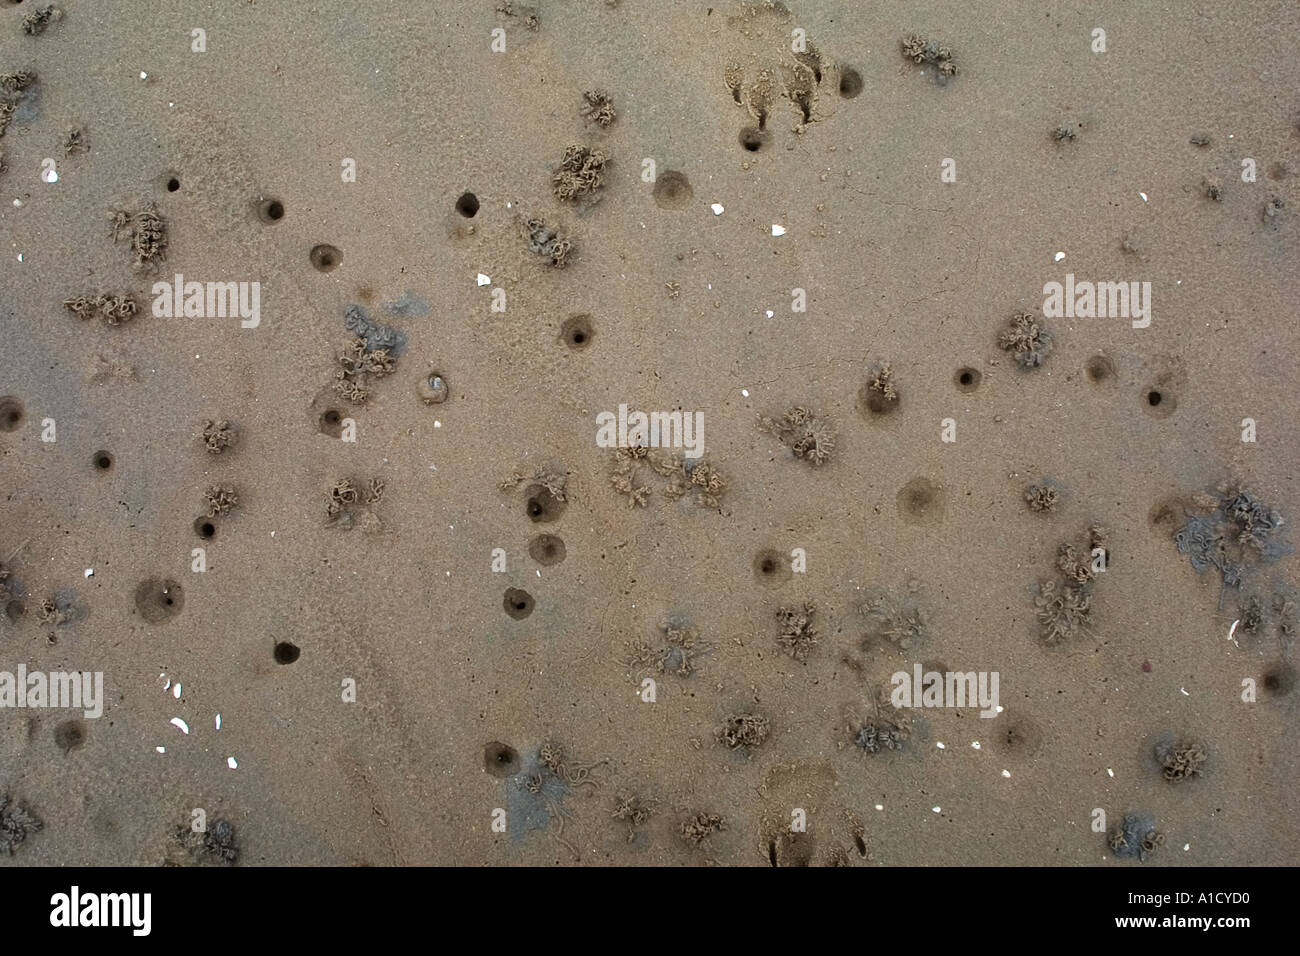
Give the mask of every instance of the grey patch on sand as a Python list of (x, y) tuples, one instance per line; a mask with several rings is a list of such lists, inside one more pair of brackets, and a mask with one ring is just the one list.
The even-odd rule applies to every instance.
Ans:
[(1264, 505), (1257, 497), (1246, 491), (1239, 491), (1225, 501), (1225, 510), (1230, 518), (1241, 530), (1239, 537), (1241, 543), (1250, 545), (1267, 554), (1278, 542), (1268, 542), (1268, 536), (1285, 522), (1278, 512)]
[(21, 23), (22, 29), (25, 34), (31, 36), (38, 36), (43, 34), (48, 28), (51, 23), (59, 22), (63, 16), (63, 11), (52, 3), (42, 8), (38, 8), (25, 16)]
[(237, 861), (238, 855), (238, 850), (235, 843), (235, 833), (233, 825), (227, 821), (219, 819), (213, 822), (212, 826), (208, 829), (204, 837), (204, 849), (208, 856), (226, 863), (233, 863)]
[(505, 17), (520, 19), (529, 31), (536, 32), (540, 29), (540, 6), (522, 3), (515, 4), (515, 0), (502, 0), (497, 6), (495, 12)]
[(35, 122), (39, 117), (41, 112), (40, 108), (41, 86), (40, 82), (34, 82), (19, 94), (14, 106), (13, 121), (25, 125)]
[(88, 613), (88, 606), (80, 599), (76, 589), (66, 588), (56, 592), (50, 601), (52, 608), (46, 623), (58, 626), (73, 624), (84, 619)]
[(1013, 354), (1018, 365), (1024, 369), (1034, 369), (1043, 364), (1053, 345), (1053, 336), (1030, 312), (1018, 312), (1011, 318), (1008, 328), (1002, 332), (998, 340), (1000, 348)]
[(1180, 553), (1188, 556), (1193, 569), (1200, 573), (1212, 567), (1219, 570), (1224, 587), (1241, 587), (1243, 574), (1249, 565), (1258, 561), (1273, 561), (1294, 549), (1273, 536), (1285, 522), (1277, 511), (1269, 508), (1250, 492), (1239, 490), (1217, 495), (1220, 507), (1206, 515), (1189, 516), (1185, 524), (1173, 533), (1173, 539)]
[(890, 592), (870, 597), (859, 606), (859, 613), (865, 624), (863, 639), (864, 650), (887, 645), (902, 650), (909, 650), (929, 635), (929, 615), (915, 597), (917, 587), (915, 582), (909, 582), (906, 595), (897, 595)]
[(657, 630), (663, 635), (661, 646), (653, 646), (646, 641), (636, 640), (628, 644), (629, 657), (626, 662), (629, 667), (643, 667), (652, 668), (661, 674), (675, 674), (681, 677), (690, 677), (698, 668), (698, 658), (706, 656), (711, 652), (713, 645), (700, 639), (698, 631), (680, 618), (671, 618), (660, 623)]
[(792, 406), (779, 420), (760, 415), (758, 428), (762, 431), (772, 435), (790, 450), (793, 457), (803, 459), (816, 468), (830, 460), (836, 446), (836, 428), (830, 420), (819, 416), (811, 410), (802, 406)]
[(543, 220), (535, 217), (526, 220), (523, 225), (524, 234), (531, 252), (545, 258), (555, 268), (565, 268), (573, 248), (573, 243), (570, 238), (547, 225)]
[(179, 843), (186, 850), (193, 860), (201, 865), (210, 863), (228, 865), (234, 865), (238, 860), (240, 850), (236, 843), (236, 833), (233, 824), (223, 819), (216, 819), (202, 832), (195, 832), (190, 826), (177, 826), (176, 836)]
[(1108, 843), (1115, 856), (1119, 858), (1137, 858), (1144, 861), (1158, 843), (1159, 834), (1156, 829), (1154, 816), (1148, 812), (1125, 813), (1121, 824), (1112, 827), (1108, 835)]
[(384, 305), (384, 310), (390, 315), (406, 318), (426, 317), (430, 314), (431, 308), (428, 302), (411, 291), (407, 290), (397, 299)]
[(0, 135), (3, 135), (3, 127), (11, 123), (30, 124), (40, 117), (41, 84), (35, 71), (23, 70), (0, 78), (0, 94), (3, 98), (4, 107), (10, 114), (0, 125)]
[(1225, 584), (1234, 585), (1239, 584), (1240, 567), (1229, 562), (1218, 527), (1223, 517), (1221, 511), (1210, 515), (1190, 517), (1184, 526), (1174, 532), (1174, 541), (1180, 553), (1187, 555), (1194, 570), (1201, 573), (1213, 566), (1221, 571)]
[(345, 326), (351, 332), (365, 340), (367, 352), (386, 349), (390, 357), (396, 358), (401, 356), (407, 348), (408, 340), (407, 334), (396, 328), (373, 321), (362, 306), (351, 303), (345, 310)]
[(898, 728), (886, 721), (873, 721), (861, 726), (854, 738), (854, 743), (868, 753), (875, 754), (884, 749), (895, 751), (902, 750), (904, 745), (903, 739)]
[(882, 685), (875, 691), (870, 713), (865, 719), (856, 722), (850, 727), (854, 744), (870, 755), (887, 751), (896, 752), (908, 750), (908, 739), (922, 729), (910, 709), (893, 707), (890, 686)]
[(550, 824), (554, 811), (559, 812), (561, 801), (568, 795), (570, 788), (562, 779), (542, 763), (539, 754), (535, 752), (524, 758), (520, 772), (505, 781), (506, 793), (506, 806), (512, 843), (520, 843), (531, 831), (545, 831)]
[(0, 793), (0, 854), (12, 856), (16, 846), (25, 841), (28, 835), (40, 831), (44, 824), (26, 808), (15, 803), (11, 805), (10, 798), (7, 794)]
[(932, 66), (936, 71), (934, 81), (937, 85), (944, 86), (957, 74), (958, 70), (948, 47), (936, 39), (913, 34), (901, 39), (900, 46), (904, 55), (915, 63)]

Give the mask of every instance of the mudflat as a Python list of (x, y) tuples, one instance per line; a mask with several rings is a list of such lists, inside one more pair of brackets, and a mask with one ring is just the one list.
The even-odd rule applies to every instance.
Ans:
[(5, 236), (0, 331), (0, 864), (814, 865), (993, 864), (1152, 866), (1291, 863), (1297, 852), (1295, 480), (1300, 116), (1297, 6), (1264, 0), (1192, 9), (1113, 2), (949, 4), (552, 2), (51, 4), (29, 1), (0, 8), (0, 228)]

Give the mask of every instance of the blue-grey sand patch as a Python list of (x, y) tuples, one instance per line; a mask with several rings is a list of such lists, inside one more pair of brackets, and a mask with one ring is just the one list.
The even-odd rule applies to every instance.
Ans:
[(1115, 856), (1119, 858), (1136, 858), (1143, 861), (1158, 848), (1164, 844), (1165, 836), (1157, 831), (1154, 816), (1148, 812), (1134, 812), (1125, 814), (1121, 823), (1111, 828), (1108, 837), (1108, 843)]
[(562, 815), (560, 803), (570, 792), (569, 785), (542, 763), (538, 753), (533, 753), (524, 758), (520, 772), (505, 781), (507, 818), (511, 841), (515, 843), (521, 842), (529, 832), (546, 830), (554, 815)]
[(428, 302), (408, 289), (397, 299), (384, 305), (384, 309), (387, 314), (400, 317), (411, 318), (425, 317), (430, 314), (431, 308)]
[(88, 613), (88, 607), (80, 598), (75, 589), (65, 588), (56, 592), (53, 597), (43, 600), (39, 609), (41, 623), (53, 626), (64, 626), (84, 619)]
[(11, 801), (10, 796), (0, 791), (0, 854), (13, 855), (15, 847), (25, 841), (28, 836), (43, 829), (43, 822), (37, 818), (25, 807)]
[(3, 100), (3, 108), (0, 114), (3, 118), (0, 129), (11, 121), (17, 123), (26, 125), (35, 121), (40, 116), (40, 91), (41, 87), (34, 70), (21, 70), (0, 77), (0, 100)]
[(1219, 570), (1224, 587), (1241, 587), (1243, 576), (1251, 564), (1263, 561), (1274, 561), (1292, 551), (1291, 547), (1277, 538), (1276, 533), (1284, 523), (1282, 516), (1275, 510), (1266, 506), (1250, 492), (1239, 490), (1216, 494), (1218, 507), (1208, 514), (1189, 516), (1186, 523), (1173, 534), (1174, 540), (1180, 553), (1187, 555), (1192, 566), (1199, 574), (1212, 567)]
[(407, 348), (408, 340), (406, 333), (394, 327), (382, 324), (371, 319), (365, 308), (357, 304), (351, 304), (345, 308), (345, 325), (348, 330), (365, 340), (365, 351), (387, 350), (389, 356), (393, 358), (400, 357)]

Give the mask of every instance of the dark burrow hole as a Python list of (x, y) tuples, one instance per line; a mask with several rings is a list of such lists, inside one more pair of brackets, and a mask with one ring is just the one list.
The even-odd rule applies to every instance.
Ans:
[(1094, 384), (1101, 384), (1113, 378), (1115, 374), (1114, 364), (1106, 355), (1094, 355), (1088, 359), (1085, 365), (1085, 373), (1089, 381)]
[(112, 454), (104, 450), (99, 450), (92, 457), (93, 466), (98, 470), (105, 471), (111, 469), (114, 461)]
[(978, 388), (982, 380), (982, 373), (978, 370), (971, 367), (963, 367), (958, 369), (954, 376), (954, 383), (959, 390), (965, 392), (972, 392)]
[(580, 351), (588, 348), (594, 336), (594, 329), (590, 315), (582, 314), (572, 316), (563, 323), (560, 334), (562, 340), (573, 350)]
[(283, 665), (292, 664), (298, 660), (301, 652), (299, 647), (288, 641), (276, 642), (273, 653), (274, 658), (277, 663)]
[(275, 223), (284, 218), (285, 210), (283, 203), (279, 199), (268, 198), (260, 202), (258, 206), (258, 213), (259, 217), (263, 222), (270, 223)]
[(216, 525), (209, 517), (198, 517), (194, 523), (194, 532), (202, 539), (210, 539), (216, 534)]
[(342, 429), (342, 414), (338, 409), (330, 408), (322, 412), (319, 418), (319, 428), (322, 433), (332, 437), (340, 437)]
[(742, 129), (739, 134), (739, 142), (746, 151), (753, 152), (758, 152), (769, 142), (769, 134), (756, 127), (750, 126)]
[(1261, 682), (1264, 689), (1272, 696), (1284, 696), (1290, 693), (1294, 689), (1296, 682), (1296, 672), (1294, 667), (1285, 662), (1279, 662), (1270, 667), (1264, 674)]
[(484, 746), (484, 768), (487, 773), (498, 778), (506, 778), (518, 772), (519, 768), (519, 757), (514, 748), (498, 741), (493, 741)]
[(1155, 418), (1162, 419), (1170, 417), (1175, 411), (1178, 404), (1176, 395), (1167, 386), (1167, 378), (1161, 378), (1142, 391), (1141, 404), (1145, 412)]
[(14, 431), (19, 427), (23, 419), (24, 413), (23, 405), (16, 397), (10, 396), (0, 397), (0, 430), (7, 431)]
[(417, 386), (417, 394), (426, 405), (440, 404), (446, 401), (449, 396), (449, 386), (444, 376), (437, 372), (430, 372)]
[(792, 573), (782, 554), (774, 549), (763, 549), (756, 554), (751, 565), (756, 578), (762, 583), (769, 586), (775, 586), (784, 582)]
[(340, 265), (343, 256), (342, 252), (336, 247), (326, 244), (318, 244), (311, 249), (309, 257), (314, 268), (321, 272), (331, 272)]
[(860, 72), (850, 67), (846, 67), (842, 70), (839, 87), (839, 92), (842, 97), (848, 99), (856, 98), (863, 91), (863, 82)]
[(505, 593), (503, 600), (503, 606), (506, 612), (512, 619), (521, 620), (527, 617), (532, 613), (534, 606), (534, 599), (528, 592), (517, 588), (508, 588)]
[(162, 623), (180, 614), (184, 603), (184, 589), (177, 581), (170, 579), (150, 578), (140, 583), (135, 590), (134, 601), (137, 612), (148, 622), (154, 624)]
[(480, 208), (479, 200), (475, 194), (467, 191), (461, 194), (456, 201), (455, 206), (456, 211), (463, 217), (468, 218), (472, 218), (476, 215)]
[(526, 489), (527, 496), (525, 509), (528, 517), (535, 523), (549, 523), (558, 519), (565, 510), (566, 502), (562, 501), (540, 484), (533, 484)]

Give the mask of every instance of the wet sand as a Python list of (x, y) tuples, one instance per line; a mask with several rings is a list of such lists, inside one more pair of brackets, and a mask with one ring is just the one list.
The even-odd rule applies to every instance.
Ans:
[[(103, 672), (104, 714), (0, 709), (0, 791), (43, 822), (3, 864), (224, 864), (223, 840), (179, 839), (195, 808), (233, 825), (238, 864), (1281, 864), (1296, 857), (1297, 699), (1286, 606), (1298, 583), (1294, 555), (1250, 552), (1240, 591), (1193, 567), (1173, 538), (1216, 488), (1246, 489), (1287, 520), (1300, 511), (1294, 480), (1300, 66), (1287, 42), (1300, 24), (1293, 4), (1261, 1), (1176, 14), (1111, 2), (1075, 6), (799, 3), (787, 11), (696, 3), (547, 3), (500, 12), (492, 1), (312, 10), (292, 4), (72, 4), (37, 37), (22, 32), (33, 1), (0, 10), (0, 67), (37, 74), (0, 140), (4, 258), (0, 397), (0, 532), (12, 614), (0, 620), (0, 670)], [(1001, 714), (985, 720), (971, 707), (912, 710), (900, 749), (863, 746), (879, 686), (919, 662), (925, 670), (999, 673)], [(620, 408), (702, 413), (705, 461), (726, 485), (717, 496), (669, 463), (623, 462), (596, 442), (597, 416)], [(1047, 647), (1036, 601), (1066, 543), (1088, 554), (1090, 527), (1105, 527), (1106, 570), (1088, 582), (1089, 628)], [(1151, 282), (1151, 320), (1043, 317), (1044, 283), (1082, 280)], [(154, 316), (152, 283), (258, 282), (260, 319)], [(1166, 842), (1143, 860), (1116, 859), (1095, 809), (1111, 829), (1128, 813), (1150, 814)], [(1025, 370), (998, 339), (1022, 311), (1051, 332), (1042, 365)], [(405, 335), (404, 349), (347, 351), (349, 308)], [(1189, 780), (1169, 782), (1155, 754), (1165, 737), (1202, 743), (1207, 757)], [(73, 314), (64, 300), (131, 292), (141, 306), (126, 322)], [(950, 48), (955, 77), (904, 56), (900, 41), (916, 33)], [(888, 361), (899, 399), (872, 412), (870, 379)], [(238, 439), (215, 455), (204, 445), (204, 422), (226, 420)], [(1031, 511), (1024, 490), (1046, 480), (1060, 491), (1051, 510)], [(817, 435), (780, 428), (792, 407), (816, 416)], [(616, 116), (603, 127), (584, 92), (606, 90)], [(560, 199), (554, 182), (572, 145), (602, 152), (574, 157)], [(164, 222), (166, 247), (150, 252), (149, 210)], [(1249, 634), (1240, 625), (1252, 596), (1265, 611)], [(1268, 540), (1294, 546), (1289, 521)], [(790, 51), (798, 27), (814, 52)]]

